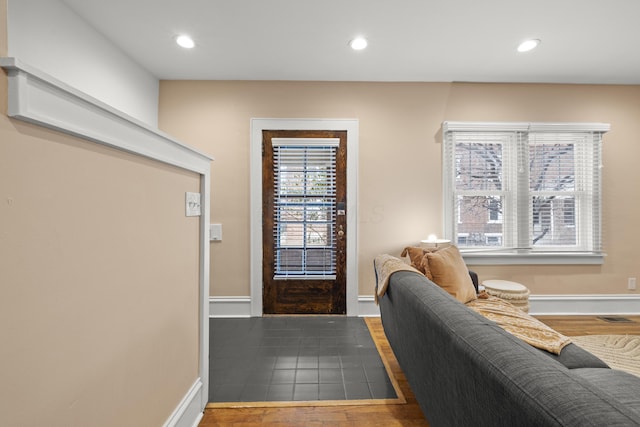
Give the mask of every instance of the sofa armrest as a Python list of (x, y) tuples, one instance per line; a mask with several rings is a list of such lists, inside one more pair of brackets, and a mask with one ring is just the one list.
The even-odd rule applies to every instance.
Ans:
[(476, 293), (480, 292), (479, 291), (479, 289), (478, 274), (473, 271), (469, 270), (469, 273), (473, 283)]

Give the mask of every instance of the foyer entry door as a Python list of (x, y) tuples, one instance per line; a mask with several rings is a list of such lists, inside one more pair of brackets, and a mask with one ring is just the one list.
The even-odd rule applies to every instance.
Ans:
[(347, 131), (320, 131), (264, 130), (262, 143), (263, 243), (263, 314), (346, 314), (346, 155)]

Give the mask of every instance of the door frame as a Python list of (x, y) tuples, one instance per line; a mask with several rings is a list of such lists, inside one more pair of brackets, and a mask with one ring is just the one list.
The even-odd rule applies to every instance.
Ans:
[(358, 316), (358, 274), (357, 251), (357, 171), (359, 128), (359, 123), (357, 119), (282, 119), (254, 118), (251, 121), (250, 162), (250, 266), (251, 316), (258, 317), (263, 316), (262, 267), (263, 252), (262, 240), (262, 130), (342, 130), (347, 131), (347, 204), (346, 289), (346, 308), (347, 316)]

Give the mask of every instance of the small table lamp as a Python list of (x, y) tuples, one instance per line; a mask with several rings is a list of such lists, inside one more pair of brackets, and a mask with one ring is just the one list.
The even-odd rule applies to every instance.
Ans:
[(429, 249), (437, 249), (443, 247), (445, 247), (451, 244), (451, 241), (447, 239), (438, 239), (437, 236), (432, 234), (432, 235), (427, 236), (429, 237), (425, 240), (421, 240), (421, 243), (422, 247)]

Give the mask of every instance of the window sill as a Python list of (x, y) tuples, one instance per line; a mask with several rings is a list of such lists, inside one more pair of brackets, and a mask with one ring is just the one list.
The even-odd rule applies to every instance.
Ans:
[(498, 252), (474, 252), (465, 253), (462, 249), (461, 252), (463, 258), (468, 265), (600, 265), (604, 263), (605, 254), (601, 253), (582, 253), (560, 252), (530, 253)]

